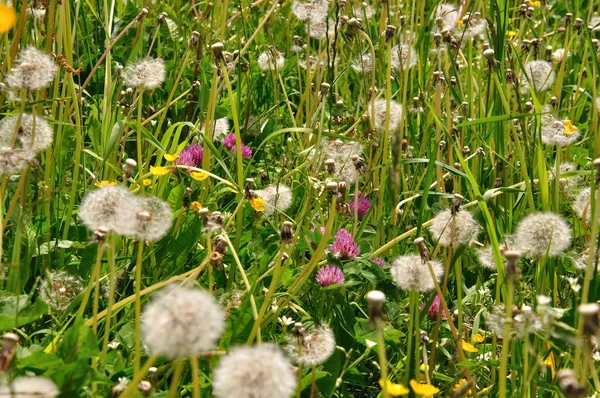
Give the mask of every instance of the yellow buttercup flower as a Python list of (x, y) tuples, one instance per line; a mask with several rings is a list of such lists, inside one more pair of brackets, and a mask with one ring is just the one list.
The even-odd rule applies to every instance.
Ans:
[(410, 385), (413, 390), (415, 394), (420, 395), (425, 397), (429, 397), (432, 396), (440, 391), (439, 388), (436, 387), (432, 385), (424, 383), (419, 383), (413, 379), (413, 380), (410, 381)]
[(200, 210), (202, 207), (202, 206), (199, 202), (195, 201), (191, 203), (190, 206), (191, 209), (196, 212)]
[[(386, 380), (385, 384), (388, 394), (394, 397), (399, 396), (406, 395), (410, 393), (410, 390), (408, 389), (403, 385), (394, 383), (389, 380)], [(382, 389), (384, 388), (384, 383), (383, 379), (379, 379), (379, 384)]]
[(167, 161), (172, 162), (173, 162), (179, 158), (179, 155), (177, 154), (165, 154), (164, 157)]
[(565, 134), (567, 135), (571, 135), (578, 131), (578, 128), (572, 124), (571, 120), (565, 120), (564, 123)]
[(150, 166), (150, 173), (153, 175), (157, 176), (161, 176), (166, 175), (170, 171), (168, 168), (161, 166), (156, 167), (152, 166)]
[(96, 187), (113, 186), (117, 185), (117, 183), (116, 181), (112, 181), (102, 180), (104, 181), (96, 182), (95, 185)]
[(150, 186), (152, 184), (152, 180), (147, 178), (143, 180), (143, 185), (146, 186)]
[(250, 204), (255, 211), (260, 212), (264, 211), (265, 205), (265, 203), (263, 199), (261, 198), (253, 198), (249, 200)]
[(507, 34), (509, 37), (513, 37), (517, 35), (517, 32), (515, 31), (509, 30), (508, 32), (507, 30)]
[(192, 178), (198, 181), (202, 181), (208, 178), (210, 176), (206, 173), (202, 172), (191, 172), (190, 175)]
[[(455, 392), (459, 391), (467, 382), (468, 381), (464, 378), (460, 380), (459, 381), (458, 383), (453, 385), (452, 390)], [(469, 389), (466, 394), (467, 396), (471, 396), (472, 394), (471, 390)]]
[(0, 34), (8, 32), (15, 24), (17, 19), (17, 16), (14, 8), (4, 3), (0, 3)]
[(541, 1), (539, 1), (529, 0), (529, 5), (532, 7), (540, 7), (541, 5)]
[(462, 343), (462, 348), (464, 352), (471, 353), (478, 352), (478, 349), (471, 344), (463, 340)]
[(472, 337), (472, 341), (475, 343), (481, 343), (485, 341), (485, 336), (484, 336), (480, 334), (473, 334)]

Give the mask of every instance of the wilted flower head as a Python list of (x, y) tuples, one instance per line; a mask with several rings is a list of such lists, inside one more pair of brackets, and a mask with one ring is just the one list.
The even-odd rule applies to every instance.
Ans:
[(342, 284), (345, 280), (344, 275), (341, 269), (335, 265), (330, 264), (319, 269), (316, 276), (316, 281), (320, 286), (325, 287), (332, 285), (338, 284)]
[(368, 212), (371, 206), (371, 201), (363, 195), (359, 193), (357, 198), (353, 198), (349, 199), (348, 203), (348, 207), (350, 215), (353, 215), (356, 209), (357, 214), (360, 219), (364, 218)]
[(435, 9), (435, 17), (436, 19), (434, 32), (441, 32), (447, 30), (449, 31), (455, 28), (457, 21), (459, 16), (458, 11), (454, 5), (447, 3), (440, 3)]
[[(380, 133), (385, 131), (386, 119), (386, 99), (380, 99), (375, 101), (375, 116), (374, 118), (375, 130)], [(403, 110), (402, 105), (390, 99), (389, 122), (389, 132), (395, 132), (400, 127), (400, 123), (402, 118), (402, 112)], [(370, 103), (368, 105), (369, 111), (372, 109)]]
[[(196, 144), (190, 144), (181, 151), (180, 151), (178, 159), (174, 163), (179, 166), (184, 166), (197, 167), (201, 166), (203, 158), (203, 146)], [(188, 172), (190, 171), (187, 167), (179, 167), (179, 169)]]
[(443, 275), (444, 270), (442, 264), (438, 261), (430, 259), (429, 264), (423, 261), (420, 255), (412, 254), (396, 257), (392, 262), (390, 271), (395, 284), (400, 288), (404, 290), (413, 290), (421, 292), (427, 292), (435, 289), (435, 284), (430, 272), (429, 265), (432, 267), (435, 276), (438, 282)]
[(89, 191), (84, 198), (79, 208), (78, 215), (84, 225), (93, 232), (97, 231), (101, 227), (118, 234), (123, 234), (127, 229), (123, 215), (134, 211), (136, 204), (136, 198), (128, 189), (123, 186), (109, 186), (107, 185), (95, 190)]
[(469, 244), (477, 235), (480, 231), (480, 227), (469, 212), (463, 210), (457, 212), (453, 215), (451, 209), (447, 209), (440, 212), (433, 218), (432, 223), (429, 229), (434, 239), (439, 241), (439, 244), (446, 247), (452, 246), (457, 247), (464, 244)]
[[(237, 150), (236, 141), (236, 135), (234, 134), (230, 134), (225, 137), (223, 141), (223, 145), (231, 152), (235, 154)], [(243, 143), (241, 143), (241, 149), (242, 157), (245, 158), (251, 158), (252, 156), (252, 151), (250, 147), (249, 147)]]
[(132, 210), (122, 214), (123, 220), (124, 230), (123, 234), (136, 239), (148, 241), (154, 241), (158, 240), (167, 234), (171, 226), (173, 217), (169, 203), (159, 198), (152, 196), (136, 197), (134, 206)]
[(154, 296), (152, 300), (145, 308), (142, 317), (143, 341), (153, 355), (163, 355), (171, 359), (193, 357), (213, 348), (217, 345), (225, 326), (225, 318), (223, 309), (218, 305), (211, 294), (201, 289), (188, 287), (166, 288)]
[(213, 392), (217, 398), (289, 398), (293, 393), (296, 387), (296, 376), (290, 362), (275, 344), (262, 344), (254, 347), (241, 346), (230, 349), (227, 355), (222, 358), (213, 373)]
[(555, 80), (555, 73), (552, 68), (552, 64), (543, 60), (529, 61), (525, 66), (525, 76), (522, 77), (521, 86), (521, 93), (526, 94), (529, 92), (532, 84), (535, 91), (544, 91), (551, 87)]
[[(335, 351), (336, 347), (336, 343), (334, 334), (330, 327), (326, 325), (319, 325), (312, 330), (309, 334), (303, 335), (298, 338), (294, 336), (290, 335), (287, 344), (285, 348), (289, 355), (296, 363), (308, 366), (314, 366), (322, 364), (327, 361)], [(298, 340), (300, 340), (300, 349), (298, 349)]]
[[(7, 147), (12, 147), (30, 151), (35, 154), (46, 149), (52, 144), (53, 138), (53, 131), (49, 124), (43, 117), (35, 116), (28, 114), (22, 114), (18, 129), (17, 126), (18, 116), (13, 116), (5, 118), (0, 122), (0, 146)], [(16, 141), (13, 146), (12, 140), (16, 132)]]
[(393, 67), (397, 70), (409, 69), (413, 67), (417, 64), (417, 54), (414, 48), (413, 48), (408, 44), (402, 43), (399, 45), (394, 46), (391, 50), (391, 62)]
[(331, 245), (331, 250), (334, 256), (340, 259), (345, 260), (350, 260), (356, 258), (360, 253), (360, 249), (353, 237), (351, 233), (343, 228), (338, 231), (336, 235), (336, 239)]
[(283, 184), (279, 184), (276, 186), (271, 184), (261, 190), (254, 191), (256, 195), (264, 200), (265, 204), (264, 213), (267, 215), (272, 215), (276, 210), (283, 213), (288, 210), (292, 203), (293, 198), (291, 189), (287, 186)]
[(0, 387), (0, 396), (10, 398), (14, 397), (17, 398), (52, 398), (57, 397), (60, 393), (60, 391), (53, 381), (47, 378), (38, 376), (21, 376), (14, 379), (10, 386)]
[(571, 230), (568, 224), (560, 215), (548, 212), (549, 213), (533, 213), (528, 215), (518, 224), (515, 235), (515, 241), (517, 246), (517, 250), (521, 250), (528, 253), (526, 254), (531, 257), (555, 256), (565, 251), (571, 245)]
[(36, 91), (46, 87), (51, 83), (57, 71), (57, 67), (50, 56), (33, 47), (29, 47), (21, 51), (15, 64), (12, 68), (9, 75), (5, 78), (9, 88), (17, 90), (24, 89)]
[(151, 90), (157, 88), (162, 84), (165, 78), (165, 65), (162, 58), (152, 58), (148, 57), (132, 64), (126, 68), (123, 74), (123, 79), (126, 86), (131, 87), (138, 87), (145, 90)]
[(279, 70), (283, 68), (285, 61), (284, 55), (275, 49), (272, 48), (267, 51), (260, 54), (257, 60), (258, 65), (260, 69), (264, 71)]
[(57, 271), (47, 275), (41, 282), (39, 288), (39, 295), (54, 311), (63, 311), (68, 308), (75, 298), (80, 294), (83, 289), (83, 284), (80, 278), (65, 271)]

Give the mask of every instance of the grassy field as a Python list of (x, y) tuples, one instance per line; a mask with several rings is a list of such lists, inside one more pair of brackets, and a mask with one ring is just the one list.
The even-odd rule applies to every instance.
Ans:
[(599, 110), (600, 1), (592, 0), (510, 2), (506, 0), (418, 1), (295, 0), (142, 1), (0, 0), (0, 333), (0, 397), (230, 397), (234, 398), (447, 396), (540, 397), (596, 397), (599, 390), (600, 280), (598, 276), (600, 155)]

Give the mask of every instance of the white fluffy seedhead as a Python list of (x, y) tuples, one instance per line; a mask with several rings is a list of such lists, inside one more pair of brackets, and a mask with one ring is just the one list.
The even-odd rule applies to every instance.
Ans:
[(530, 61), (524, 66), (525, 74), (521, 79), (521, 93), (526, 94), (530, 91), (531, 85), (535, 91), (544, 91), (551, 87), (555, 80), (555, 73), (550, 62), (542, 60), (538, 60), (534, 61)]
[(296, 387), (296, 376), (290, 362), (275, 344), (262, 344), (257, 346), (243, 346), (232, 348), (227, 355), (222, 358), (213, 373), (213, 393), (218, 398), (289, 398), (293, 393)]
[(136, 198), (128, 189), (123, 186), (103, 186), (101, 188), (88, 192), (80, 205), (78, 214), (80, 219), (87, 228), (93, 232), (97, 231), (101, 227), (105, 228), (109, 231), (122, 235), (130, 229), (128, 222), (136, 210)]
[[(374, 119), (375, 129), (379, 134), (385, 131), (386, 117), (386, 112), (387, 104), (385, 99), (380, 99), (375, 101), (375, 115)], [(403, 108), (401, 104), (396, 102), (397, 101), (390, 100), (389, 117), (389, 131), (394, 132), (399, 129), (402, 117)], [(369, 111), (371, 110), (371, 104), (370, 102), (367, 104)]]
[(264, 200), (265, 204), (264, 213), (267, 215), (272, 215), (275, 211), (282, 212), (282, 213), (288, 210), (292, 203), (292, 191), (288, 186), (281, 184), (277, 185), (269, 185), (263, 189), (255, 191), (255, 194)]
[(148, 241), (155, 241), (160, 239), (167, 234), (172, 225), (173, 215), (169, 203), (159, 198), (152, 196), (147, 196), (143, 197), (136, 197), (132, 211), (130, 210), (123, 214), (123, 225), (124, 227), (123, 234), (136, 239)]
[(50, 56), (33, 47), (29, 47), (21, 51), (17, 60), (6, 79), (7, 84), (11, 89), (15, 90), (28, 89), (26, 90), (36, 91), (46, 87), (52, 82), (58, 68)]
[(442, 264), (438, 261), (434, 260), (430, 260), (428, 266), (427, 262), (423, 262), (420, 255), (412, 254), (396, 257), (392, 262), (390, 271), (394, 282), (400, 289), (408, 291), (413, 290), (421, 292), (427, 292), (435, 289), (435, 284), (430, 272), (429, 265), (431, 265), (437, 281), (439, 282), (444, 272)]
[(327, 361), (335, 351), (336, 347), (335, 337), (333, 331), (326, 325), (321, 325), (316, 327), (309, 333), (301, 337), (300, 350), (298, 350), (298, 338), (291, 336), (286, 346), (286, 350), (296, 363), (302, 364), (308, 366), (314, 366), (319, 365)]
[[(48, 148), (53, 143), (53, 131), (51, 127), (43, 117), (29, 114), (23, 114), (19, 123), (19, 127), (17, 128), (18, 115), (5, 118), (0, 122), (0, 146), (19, 148), (33, 152), (34, 155)], [(17, 137), (14, 146), (12, 143), (13, 137)]]
[(527, 253), (529, 257), (555, 256), (567, 250), (571, 243), (571, 229), (568, 224), (559, 214), (549, 213), (533, 213), (528, 215), (518, 224), (515, 235), (516, 249)]
[(160, 86), (163, 82), (165, 78), (165, 66), (164, 61), (160, 58), (155, 59), (148, 57), (140, 61), (136, 62), (124, 69), (123, 79), (126, 86), (131, 87), (138, 87), (145, 90), (151, 90)]
[(216, 347), (225, 327), (225, 317), (223, 309), (216, 302), (211, 294), (200, 289), (185, 287), (167, 288), (158, 293), (145, 308), (142, 317), (142, 323), (143, 341), (153, 355), (162, 355), (171, 359), (193, 357)]
[(57, 397), (60, 393), (60, 391), (54, 382), (48, 378), (37, 376), (21, 376), (13, 380), (10, 386), (6, 386), (0, 387), (0, 397), (14, 398), (52, 398)]
[(464, 244), (469, 244), (479, 233), (481, 229), (479, 225), (473, 218), (470, 212), (462, 210), (453, 215), (450, 209), (446, 209), (435, 216), (429, 229), (434, 239), (438, 241), (440, 245), (447, 247), (457, 247)]

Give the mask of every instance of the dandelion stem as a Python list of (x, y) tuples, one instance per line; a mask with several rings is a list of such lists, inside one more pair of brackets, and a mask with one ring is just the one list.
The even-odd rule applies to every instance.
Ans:
[(506, 300), (504, 304), (505, 308), (505, 316), (503, 334), (502, 349), (499, 379), (499, 397), (506, 397), (507, 392), (506, 387), (509, 351), (510, 345), (510, 332), (513, 320), (513, 314), (512, 310), (514, 295), (514, 283), (509, 279), (507, 279), (508, 286)]
[(134, 331), (135, 335), (134, 358), (134, 371), (138, 372), (140, 367), (141, 339), (141, 285), (143, 262), (143, 254), (144, 244), (143, 240), (139, 240), (138, 243), (136, 260), (135, 271), (135, 326)]
[(378, 352), (379, 358), (379, 362), (381, 377), (383, 384), (382, 390), (384, 398), (389, 398), (388, 385), (388, 377), (387, 362), (385, 348), (385, 342), (383, 328), (383, 322), (381, 318), (377, 318), (375, 321), (375, 325), (377, 340)]

